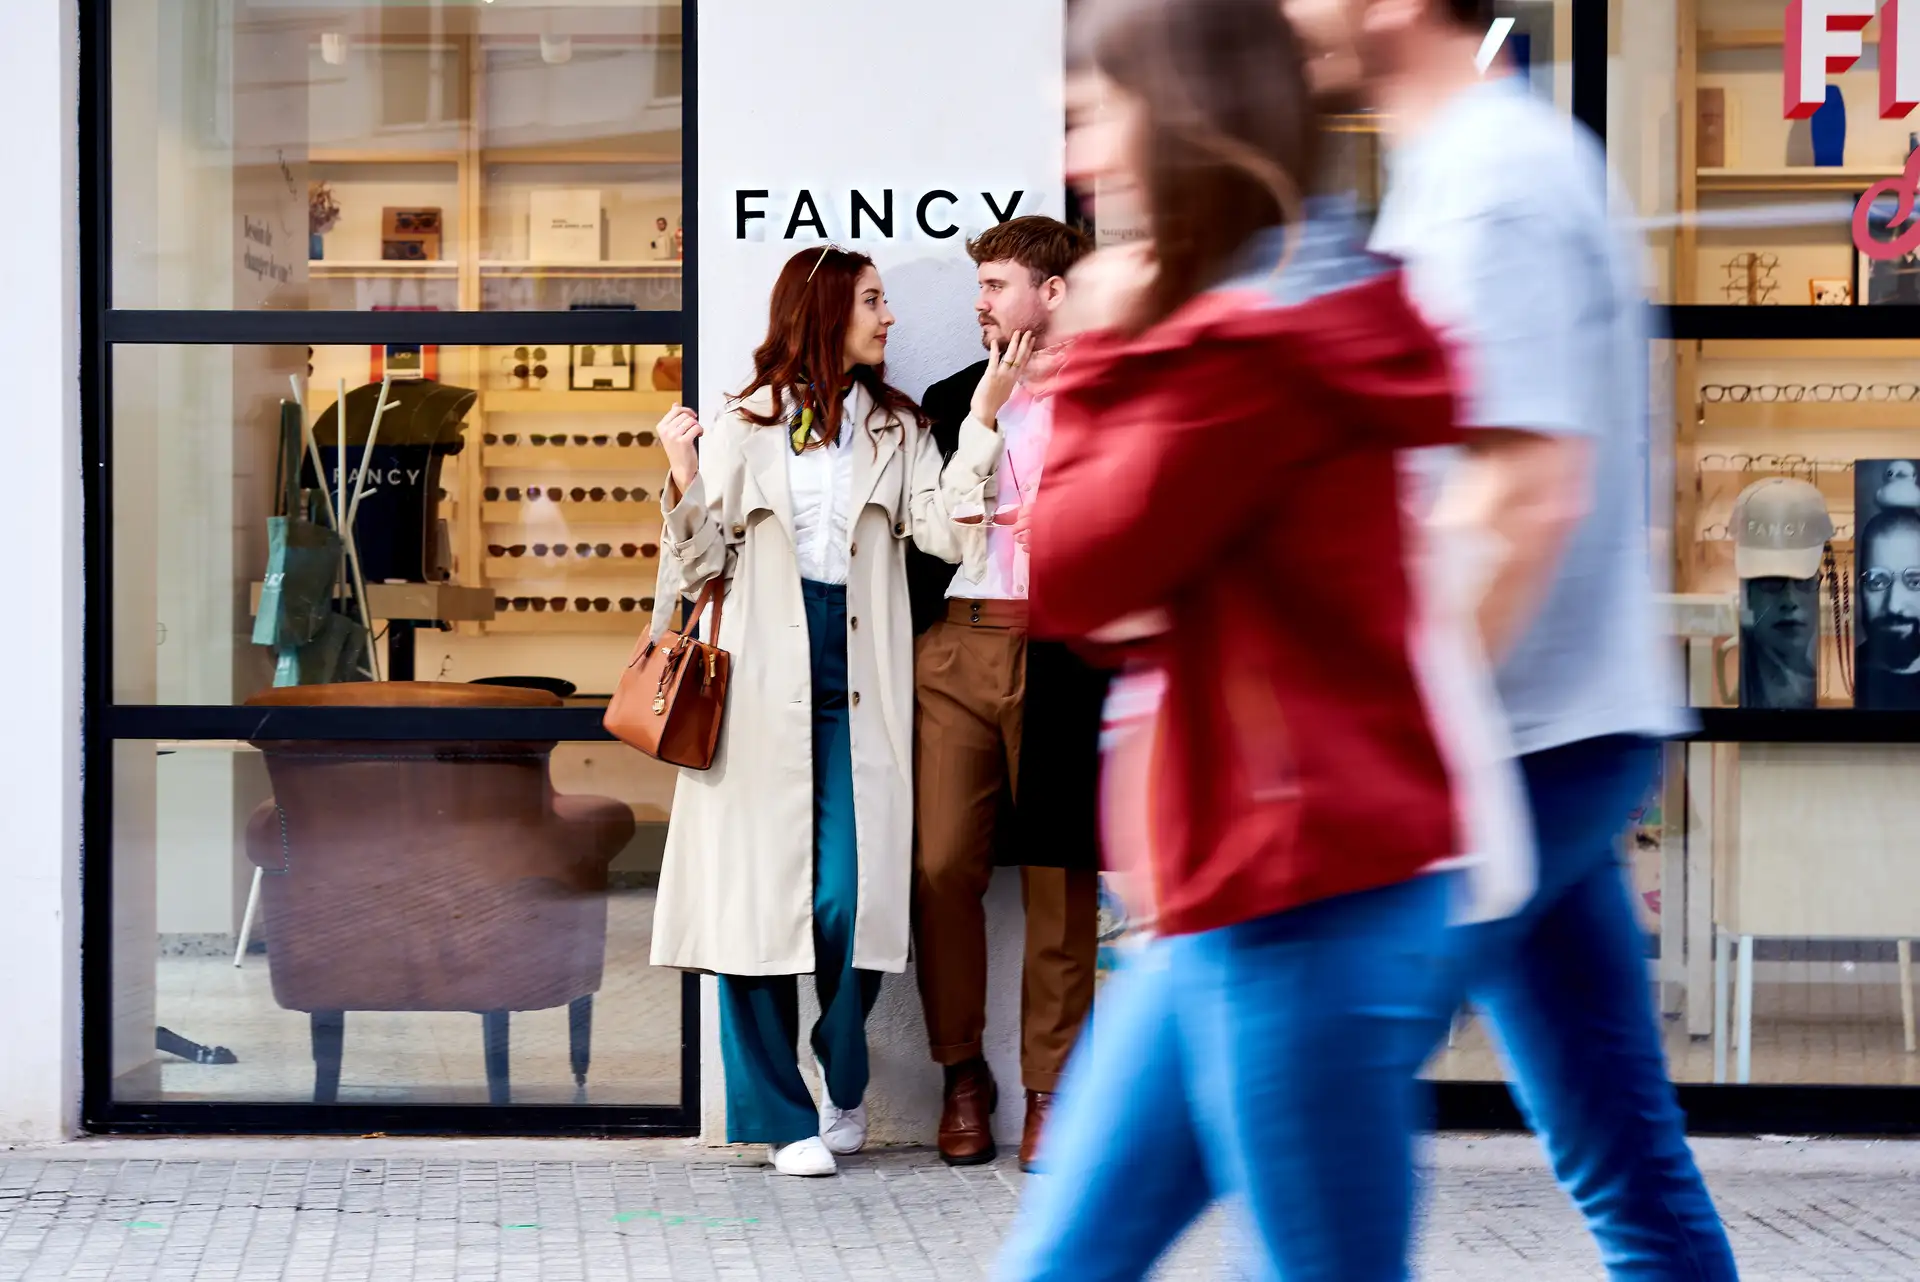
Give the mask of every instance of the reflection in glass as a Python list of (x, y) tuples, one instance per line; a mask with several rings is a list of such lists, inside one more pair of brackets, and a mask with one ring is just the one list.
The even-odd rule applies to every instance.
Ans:
[(681, 223), (681, 12), (677, 3), (446, 5), (322, 3), (296, 8), (269, 0), (130, 0), (114, 5), (114, 294), (116, 307), (311, 310), (566, 310), (578, 307), (679, 310), (685, 230)]
[[(680, 975), (647, 965), (657, 853), (667, 798), (633, 753), (616, 744), (260, 742), (249, 744), (121, 742), (116, 767), (115, 1097), (126, 1100), (467, 1104), (678, 1104), (680, 1097)], [(494, 687), (487, 703), (534, 702), (537, 692)], [(484, 687), (452, 686), (420, 697), (461, 699)]]
[[(259, 624), (301, 602), (348, 615), (370, 660), (300, 664), (299, 681), (374, 674), (392, 679), (532, 675), (564, 680), (587, 694), (609, 692), (645, 620), (628, 611), (497, 609), (495, 599), (653, 598), (659, 572), (660, 488), (668, 466), (653, 427), (679, 396), (676, 349), (623, 344), (618, 357), (636, 376), (630, 389), (577, 388), (567, 344), (492, 347), (121, 345), (114, 350), (114, 692), (122, 702), (231, 705), (287, 679), (284, 651), (315, 639)], [(335, 507), (352, 507), (352, 545), (339, 549), (318, 582), (295, 587), (297, 528), (332, 537)], [(532, 351), (544, 352), (549, 377), (534, 386), (514, 372)], [(347, 408), (344, 452), (334, 409), (344, 390)], [(388, 409), (374, 421), (384, 379)]]

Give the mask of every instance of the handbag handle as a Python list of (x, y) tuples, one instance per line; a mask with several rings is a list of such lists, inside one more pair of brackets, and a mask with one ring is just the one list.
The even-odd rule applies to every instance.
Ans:
[(708, 580), (688, 617), (684, 635), (691, 636), (704, 611), (711, 610), (711, 626), (704, 643), (717, 648), (724, 594), (722, 587), (724, 580), (718, 576)]

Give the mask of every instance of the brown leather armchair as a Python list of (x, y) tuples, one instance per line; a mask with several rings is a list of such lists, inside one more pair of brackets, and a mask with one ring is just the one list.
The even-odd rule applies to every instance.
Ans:
[[(318, 1103), (337, 1099), (347, 1011), (471, 1011), (481, 1013), (490, 1102), (509, 1103), (509, 1013), (569, 1006), (571, 1063), (578, 1090), (584, 1092), (590, 1054), (592, 1000), (601, 983), (605, 948), (607, 867), (635, 832), (629, 806), (603, 797), (555, 795), (547, 771), (552, 742), (361, 742), (257, 739), (275, 793), (249, 820), (248, 851), (261, 877), (272, 990), (282, 1008), (310, 1012)], [(282, 687), (255, 694), (248, 706), (558, 707), (551, 693), (505, 687), (419, 682)]]

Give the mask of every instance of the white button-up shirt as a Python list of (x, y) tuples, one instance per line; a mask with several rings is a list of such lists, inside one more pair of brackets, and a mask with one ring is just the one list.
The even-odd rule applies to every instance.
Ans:
[[(809, 449), (798, 455), (788, 453), (788, 475), (798, 564), (802, 579), (828, 584), (845, 585), (849, 577), (852, 515), (853, 442), (861, 427), (854, 422), (854, 390), (850, 386), (843, 406), (841, 427), (833, 445)], [(778, 430), (791, 433), (790, 427), (783, 423)]]

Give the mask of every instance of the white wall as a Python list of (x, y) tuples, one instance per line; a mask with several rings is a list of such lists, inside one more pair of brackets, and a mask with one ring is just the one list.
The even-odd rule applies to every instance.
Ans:
[[(811, 191), (831, 240), (875, 256), (899, 322), (890, 351), (889, 379), (912, 394), (980, 357), (971, 307), (975, 279), (962, 240), (996, 222), (980, 193), (989, 192), (1003, 206), (1013, 191), (1025, 191), (1016, 212), (1060, 215), (1063, 203), (1062, 0), (973, 0), (961, 22), (945, 7), (886, 0), (836, 0), (829, 10), (785, 0), (733, 0), (702, 8), (699, 41), (699, 384), (702, 415), (713, 415), (724, 392), (742, 387), (767, 323), (766, 300), (779, 267), (793, 252), (822, 242), (810, 226), (784, 238), (798, 191)], [(875, 1074), (868, 1101), (875, 1142), (933, 1142), (941, 1074), (929, 1059), (912, 972), (889, 978), (869, 1027)], [(997, 1130), (1016, 1138), (1023, 1114), (1017, 1058), (1020, 913), (1016, 881), (1003, 872), (992, 891), (989, 1052), (1002, 1088)], [(850, 191), (857, 188), (878, 208), (887, 189), (894, 191), (895, 238), (852, 237)], [(724, 1136), (720, 1065), (709, 999), (704, 1121), (709, 1140)], [(915, 209), (924, 194), (937, 189), (956, 193), (958, 203), (934, 205), (929, 222), (960, 225), (961, 235), (931, 239), (915, 226)], [(765, 188), (770, 195), (751, 204), (767, 214), (737, 236), (736, 190)]]
[(81, 626), (78, 379), (77, 375), (76, 16), (72, 0), (12, 0), (0, 53), (0, 93), (9, 127), (7, 198), (0, 202), (0, 297), (0, 345), (11, 354), (16, 375), (8, 386), (8, 465), (13, 494), (0, 508), (0, 545), (12, 549), (8, 579), (9, 627), (0, 632), (0, 666), (9, 673), (8, 733), (0, 739), (0, 848), (5, 850), (6, 889), (0, 907), (0, 1027), (9, 1030), (6, 1053), (0, 1056), (0, 1140), (51, 1138), (71, 1132), (77, 1122), (78, 1040), (79, 695)]

